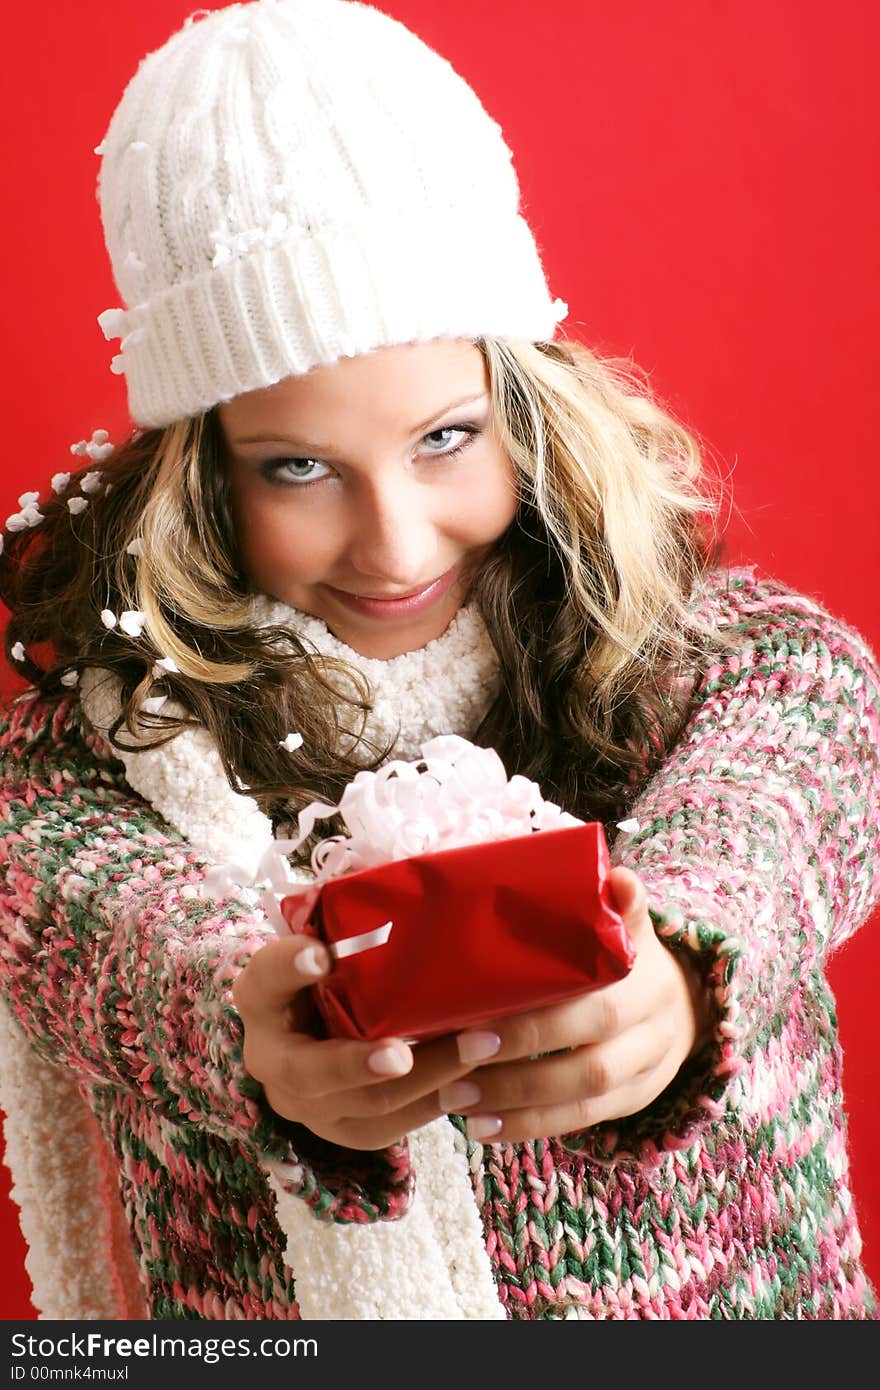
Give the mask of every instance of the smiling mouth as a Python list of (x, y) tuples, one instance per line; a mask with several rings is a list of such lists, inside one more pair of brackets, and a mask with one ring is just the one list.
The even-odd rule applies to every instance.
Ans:
[(367, 600), (372, 602), (395, 603), (419, 596), (438, 583), (446, 576), (440, 576), (417, 588), (402, 594), (375, 594), (355, 593), (351, 591), (335, 591), (345, 593), (350, 597)]
[(338, 589), (332, 586), (326, 586), (336, 599), (346, 606), (369, 616), (388, 617), (416, 612), (433, 604), (446, 594), (460, 573), (460, 563), (440, 576), (420, 587), (403, 594), (383, 595), (369, 595)]

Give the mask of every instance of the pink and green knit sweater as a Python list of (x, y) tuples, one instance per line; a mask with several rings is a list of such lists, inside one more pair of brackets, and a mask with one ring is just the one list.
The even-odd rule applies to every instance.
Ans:
[[(714, 1039), (655, 1104), (633, 1118), (573, 1135), (515, 1145), (467, 1145), (474, 1193), (500, 1298), (510, 1318), (858, 1319), (875, 1317), (875, 1300), (860, 1263), (860, 1238), (849, 1183), (835, 1007), (824, 972), (826, 956), (867, 919), (880, 894), (880, 673), (859, 636), (808, 599), (747, 572), (720, 572), (706, 582), (699, 611), (732, 637), (699, 683), (690, 721), (681, 741), (627, 809), (641, 827), (615, 843), (611, 857), (635, 869), (646, 884), (657, 930), (676, 948), (697, 953), (718, 1007)], [(258, 1159), (282, 1159), (317, 1221), (370, 1223), (401, 1217), (413, 1195), (407, 1142), (373, 1155), (340, 1149), (271, 1115), (242, 1065), (240, 1024), (228, 994), (237, 970), (266, 939), (266, 927), (243, 901), (199, 898), (206, 862), (131, 789), (103, 741), (85, 727), (75, 691), (60, 708), (28, 695), (9, 710), (0, 728), (0, 977), (3, 993), (37, 1053), (73, 1069), (119, 1168), (122, 1200), (150, 1318), (298, 1318), (294, 1272), (286, 1268), (274, 1201)]]

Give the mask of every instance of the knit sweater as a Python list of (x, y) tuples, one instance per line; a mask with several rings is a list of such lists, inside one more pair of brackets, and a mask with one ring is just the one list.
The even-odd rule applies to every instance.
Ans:
[[(695, 954), (718, 1014), (712, 1039), (660, 1098), (636, 1116), (565, 1136), (512, 1145), (471, 1144), (453, 1116), (499, 1300), (508, 1318), (873, 1318), (876, 1304), (860, 1263), (860, 1238), (849, 1183), (835, 1007), (824, 972), (825, 960), (869, 915), (880, 894), (880, 672), (856, 633), (783, 585), (741, 571), (712, 574), (697, 598), (698, 614), (730, 638), (700, 676), (684, 735), (627, 808), (640, 829), (613, 842), (612, 859), (635, 869), (646, 885), (655, 927), (672, 948)], [(16, 702), (0, 727), (0, 982), (39, 1066), (61, 1062), (76, 1074), (103, 1141), (107, 1221), (81, 1237), (100, 1241), (117, 1284), (95, 1316), (145, 1315), (154, 1318), (297, 1318), (300, 1312), (266, 1164), (284, 1173), (284, 1194), (319, 1224), (403, 1222), (415, 1199), (410, 1139), (375, 1154), (341, 1149), (271, 1115), (241, 1061), (242, 1029), (229, 992), (236, 973), (271, 932), (246, 900), (203, 898), (206, 859), (133, 791), (103, 738), (87, 725), (77, 699), (51, 707), (32, 694)], [(84, 1121), (69, 1142), (83, 1154), (95, 1138)], [(52, 1159), (59, 1129), (47, 1124), (43, 1144)], [(121, 1206), (110, 1182), (118, 1168)]]

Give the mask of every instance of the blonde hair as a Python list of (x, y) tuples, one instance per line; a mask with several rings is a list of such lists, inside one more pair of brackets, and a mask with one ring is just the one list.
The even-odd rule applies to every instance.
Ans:
[(613, 690), (629, 661), (649, 662), (656, 653), (681, 649), (686, 633), (695, 631), (690, 592), (704, 570), (719, 500), (712, 495), (697, 440), (656, 403), (633, 363), (599, 358), (582, 344), (509, 344), (489, 341), (485, 346), (502, 440), (562, 561), (570, 587), (570, 600), (596, 634), (590, 653), (590, 678), (598, 697)]
[[(572, 811), (605, 819), (620, 812), (637, 778), (674, 738), (685, 713), (678, 692), (683, 674), (696, 671), (707, 637), (694, 617), (693, 588), (713, 558), (716, 509), (696, 441), (656, 400), (632, 364), (600, 359), (578, 342), (524, 343), (478, 340), (488, 366), (496, 430), (514, 466), (520, 495), (517, 517), (483, 564), (470, 597), (479, 603), (501, 663), (502, 691), (473, 738), (496, 747), (509, 769), (530, 775)], [(30, 553), (17, 588), (4, 561), (4, 591), (13, 615), (6, 642), (51, 640), (58, 661), (31, 674), (58, 694), (60, 672), (72, 664), (109, 666), (121, 676), (128, 730), (168, 737), (180, 723), (139, 710), (152, 684), (153, 653), (173, 658), (178, 668), (167, 680), (178, 701), (214, 734), (233, 784), (254, 794), (270, 814), (290, 814), (291, 804), (338, 793), (358, 765), (339, 754), (340, 704), (367, 714), (369, 693), (363, 678), (344, 667), (353, 696), (343, 697), (332, 674), (343, 665), (316, 656), (292, 631), (253, 628), (247, 578), (238, 562), (219, 427), (214, 412), (133, 437), (107, 468), (114, 485), (109, 497), (92, 499), (79, 545), (64, 548), (60, 534), (70, 517), (49, 505), (46, 526), (57, 524), (56, 544)], [(146, 632), (136, 649), (99, 623), (103, 607), (139, 609), (146, 614)], [(290, 727), (304, 732), (304, 747), (279, 772), (277, 742)], [(50, 602), (59, 565), (68, 572), (64, 602)], [(378, 762), (388, 749), (365, 749)]]
[(202, 683), (231, 684), (247, 678), (253, 671), (252, 661), (213, 661), (202, 648), (188, 643), (171, 615), (184, 615), (195, 629), (232, 630), (248, 625), (251, 603), (230, 555), (230, 526), (218, 531), (217, 519), (209, 492), (211, 476), (218, 463), (209, 416), (203, 415), (172, 424), (163, 432), (156, 453), (155, 484), (136, 523), (139, 555), (132, 586), (130, 569), (123, 565), (117, 569), (117, 583), (130, 605), (146, 613), (146, 625), (155, 644), (178, 664), (182, 674)]

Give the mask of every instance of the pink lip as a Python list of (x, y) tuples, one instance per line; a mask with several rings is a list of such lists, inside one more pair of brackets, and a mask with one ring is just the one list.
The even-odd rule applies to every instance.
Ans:
[(366, 616), (389, 620), (419, 613), (435, 604), (447, 593), (459, 575), (460, 566), (456, 565), (445, 573), (421, 588), (404, 595), (384, 597), (362, 595), (326, 586), (335, 599), (352, 610)]

